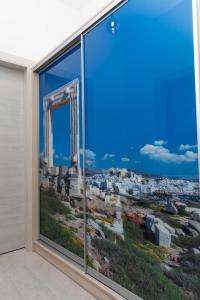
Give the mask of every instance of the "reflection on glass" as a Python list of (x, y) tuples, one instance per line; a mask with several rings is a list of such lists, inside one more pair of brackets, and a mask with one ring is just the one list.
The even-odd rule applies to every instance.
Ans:
[[(151, 300), (156, 299), (168, 300), (199, 299), (200, 295), (199, 275), (200, 265), (200, 229), (200, 209), (198, 175), (196, 124), (192, 24), (192, 0), (182, 0), (153, 1), (145, 0), (130, 0), (110, 17), (103, 21), (85, 35), (86, 121), (86, 152), (87, 160), (86, 173), (88, 270), (98, 278), (103, 274), (105, 283), (107, 278), (145, 299)], [(114, 20), (120, 23), (120, 28), (116, 35), (111, 35), (108, 28), (115, 28)]]
[(57, 247), (59, 245), (61, 251), (67, 250), (79, 257), (83, 257), (84, 246), (83, 223), (83, 185), (81, 165), (81, 140), (80, 99), (79, 95), (80, 85), (80, 45), (73, 49), (73, 50), (40, 74), (40, 196), (41, 212), (40, 233)]
[(119, 29), (120, 25), (115, 19), (112, 15), (107, 25), (108, 29), (112, 34), (116, 34)]

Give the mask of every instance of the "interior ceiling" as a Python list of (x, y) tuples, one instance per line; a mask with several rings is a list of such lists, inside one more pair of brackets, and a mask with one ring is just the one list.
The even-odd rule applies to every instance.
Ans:
[(45, 56), (66, 39), (70, 35), (96, 14), (112, 0), (13, 0), (7, 0), (1, 2), (0, 17), (0, 52), (4, 52), (30, 59), (37, 62)]
[[(115, 0), (13, 0), (7, 0), (1, 2), (0, 17), (0, 52), (5, 52), (33, 60), (37, 62), (45, 56), (66, 39), (70, 35), (94, 16), (103, 8)], [(167, 0), (153, 0), (154, 4), (152, 6), (152, 0), (147, 0), (143, 1), (139, 0), (134, 0), (135, 6), (138, 13), (145, 14), (154, 17), (165, 13), (168, 8), (169, 10), (169, 4)], [(181, 3), (182, 0), (170, 0), (170, 9)]]
[(95, 2), (99, 2), (100, 3), (105, 1), (102, 0), (57, 0), (60, 1), (70, 6), (74, 9), (80, 10), (80, 9), (82, 10), (86, 8), (91, 5), (91, 4)]
[(114, 1), (115, 0), (57, 0), (66, 4), (71, 8), (78, 12), (82, 17), (84, 16), (87, 20), (87, 18), (91, 18), (94, 15), (100, 10), (104, 7), (110, 3)]

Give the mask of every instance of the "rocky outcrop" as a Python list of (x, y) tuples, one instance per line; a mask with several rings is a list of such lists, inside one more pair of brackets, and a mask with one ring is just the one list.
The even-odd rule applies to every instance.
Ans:
[(189, 223), (189, 226), (195, 230), (199, 233), (200, 233), (200, 223), (196, 221), (192, 220), (189, 220), (188, 225)]
[(194, 255), (200, 255), (200, 250), (196, 248), (192, 248), (192, 251)]
[(192, 214), (193, 221), (194, 220), (200, 222), (200, 212), (196, 211), (195, 210)]
[(170, 203), (167, 203), (166, 207), (166, 211), (169, 213), (174, 214), (178, 214), (178, 209), (176, 207), (173, 202), (168, 202)]
[(198, 232), (194, 229), (188, 226), (186, 229), (189, 235), (193, 237), (197, 237), (198, 236)]
[(184, 231), (180, 228), (176, 228), (175, 231), (176, 235), (181, 236), (185, 236), (185, 235)]

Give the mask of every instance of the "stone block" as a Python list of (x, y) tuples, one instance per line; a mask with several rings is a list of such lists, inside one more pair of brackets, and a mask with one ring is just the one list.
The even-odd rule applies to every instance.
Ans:
[(170, 247), (171, 243), (171, 235), (169, 231), (162, 225), (160, 224), (156, 224), (155, 227), (155, 238), (158, 245), (161, 246), (168, 248)]

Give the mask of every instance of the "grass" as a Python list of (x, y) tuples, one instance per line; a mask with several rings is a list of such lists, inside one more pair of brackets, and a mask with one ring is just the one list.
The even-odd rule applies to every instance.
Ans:
[(200, 203), (194, 202), (190, 202), (187, 204), (188, 206), (189, 207), (199, 208), (200, 210)]
[(41, 202), (41, 209), (44, 208), (51, 214), (53, 215), (57, 213), (62, 214), (69, 218), (72, 217), (71, 210), (70, 208), (66, 206), (57, 198), (55, 193), (54, 190), (49, 189), (48, 191), (41, 191), (41, 198), (40, 196)]
[(112, 216), (108, 216), (104, 217), (100, 216), (96, 218), (98, 219), (104, 223), (107, 223), (112, 224), (114, 220)]
[(52, 215), (45, 209), (43, 208), (41, 211), (41, 219), (40, 226), (41, 234), (58, 244), (64, 247), (64, 248), (81, 257), (84, 257), (84, 248), (83, 241), (77, 237), (72, 229), (64, 227), (61, 223), (54, 219)]
[(81, 257), (84, 257), (84, 245), (82, 240), (75, 235), (75, 230), (71, 228), (66, 228), (61, 221), (57, 221), (53, 216), (57, 213), (65, 215), (65, 219), (71, 219), (73, 216), (70, 209), (63, 204), (61, 202), (58, 198), (57, 200), (55, 193), (51, 190), (50, 190), (46, 192), (41, 192), (41, 209), (40, 224), (40, 228), (41, 234), (45, 236), (56, 243), (64, 247), (64, 248)]
[(182, 248), (186, 248), (188, 249), (195, 248), (200, 246), (200, 235), (196, 236), (198, 237), (184, 236), (180, 236), (175, 238), (174, 236), (173, 241), (173, 243), (178, 246)]
[(159, 247), (149, 242), (142, 243), (140, 242), (136, 242), (134, 243), (134, 247), (135, 247), (149, 257), (151, 257), (160, 262), (164, 261), (165, 255), (166, 257), (167, 252), (166, 248), (162, 247)]
[[(98, 251), (102, 257), (106, 257), (110, 260), (111, 267), (109, 271), (105, 271), (104, 275), (109, 274), (109, 278), (146, 300), (153, 300), (157, 299), (168, 300), (184, 300), (188, 299), (184, 294), (179, 287), (178, 287), (162, 273), (160, 266), (160, 261), (163, 259), (164, 253), (163, 249), (150, 244), (143, 244), (143, 232), (141, 227), (125, 220), (124, 223), (125, 241), (111, 233), (112, 240), (109, 239), (108, 228), (106, 233), (107, 239), (104, 240), (95, 238), (92, 241), (93, 245)], [(115, 240), (115, 243), (112, 241)]]
[(162, 211), (158, 211), (160, 212), (155, 212), (154, 215), (162, 220), (166, 223), (174, 228), (174, 227), (178, 228), (182, 228), (182, 225), (177, 217), (167, 213), (168, 212)]
[(162, 207), (158, 204), (157, 204), (154, 202), (142, 200), (136, 200), (133, 204), (133, 206), (136, 206), (148, 209), (151, 209), (155, 211), (160, 211)]
[(108, 239), (113, 242), (117, 241), (116, 240), (116, 238), (118, 238), (114, 232), (110, 230), (102, 224), (99, 224), (99, 225), (103, 231), (106, 237), (106, 239)]
[(199, 282), (200, 274), (200, 255), (189, 254), (185, 254), (182, 258), (180, 262), (180, 267), (172, 270), (171, 272), (167, 273), (167, 276), (172, 280), (179, 286), (184, 290), (192, 295), (192, 299), (199, 300), (200, 298), (200, 286)]
[(186, 208), (180, 207), (178, 209), (178, 213), (179, 215), (189, 217), (191, 214), (184, 209)]
[(140, 226), (129, 221), (127, 221), (124, 217), (123, 221), (124, 229), (124, 235), (126, 240), (131, 242), (132, 241), (138, 241), (142, 242), (144, 241), (144, 237), (143, 230)]

